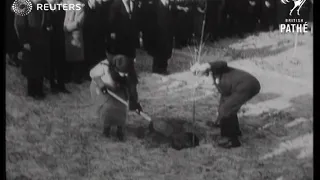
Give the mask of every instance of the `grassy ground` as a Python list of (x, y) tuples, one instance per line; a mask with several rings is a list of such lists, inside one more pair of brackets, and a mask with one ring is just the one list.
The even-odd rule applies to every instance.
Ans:
[[(74, 180), (172, 180), (232, 180), (236, 179), (251, 180), (269, 179), (274, 180), (312, 180), (313, 170), (313, 76), (313, 41), (309, 33), (300, 37), (295, 57), (292, 57), (294, 36), (274, 32), (253, 35), (243, 39), (230, 38), (208, 45), (203, 56), (203, 61), (222, 59), (229, 61), (231, 66), (246, 70), (255, 75), (261, 81), (262, 91), (244, 107), (240, 114), (240, 121), (243, 134), (241, 148), (226, 150), (217, 147), (214, 141), (220, 131), (216, 129), (211, 130), (204, 125), (205, 121), (215, 118), (218, 97), (208, 78), (196, 92), (196, 130), (202, 135), (200, 147), (178, 151), (171, 149), (166, 141), (161, 141), (153, 136), (138, 140), (135, 133), (140, 126), (147, 127), (148, 123), (138, 116), (132, 114), (129, 118), (125, 143), (118, 142), (114, 139), (107, 139), (102, 136), (102, 122), (94, 119), (89, 90), (89, 82), (81, 85), (67, 85), (73, 93), (69, 95), (49, 95), (45, 101), (37, 102), (25, 96), (26, 82), (18, 70), (11, 67), (6, 67), (6, 171), (8, 180), (20, 179), (47, 180), (69, 179)], [(175, 50), (170, 66), (171, 75), (166, 77), (150, 74), (152, 59), (140, 50), (136, 67), (140, 73), (139, 95), (145, 111), (155, 119), (164, 119), (176, 121), (192, 122), (192, 87), (199, 79), (187, 72), (191, 58), (188, 49)]]

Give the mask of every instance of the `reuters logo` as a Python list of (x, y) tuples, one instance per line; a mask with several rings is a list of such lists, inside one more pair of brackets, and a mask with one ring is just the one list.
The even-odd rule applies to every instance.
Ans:
[(25, 16), (29, 14), (32, 10), (32, 2), (31, 4), (30, 0), (15, 0), (12, 6), (13, 12), (18, 15), (21, 16)]

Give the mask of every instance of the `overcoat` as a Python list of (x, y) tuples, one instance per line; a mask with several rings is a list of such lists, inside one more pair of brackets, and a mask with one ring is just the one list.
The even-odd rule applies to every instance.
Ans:
[(124, 4), (122, 0), (114, 0), (110, 6), (109, 12), (109, 16), (108, 20), (110, 33), (115, 33), (116, 35), (115, 39), (111, 39), (110, 50), (110, 54), (122, 54), (127, 56), (131, 58), (136, 58), (136, 49), (139, 44), (139, 36), (137, 20), (136, 8), (136, 4), (131, 1), (131, 8), (130, 13), (128, 13)]
[[(84, 6), (81, 10), (74, 10), (70, 9), (66, 10), (65, 18), (64, 23), (65, 34), (66, 52), (66, 60), (69, 62), (79, 62), (84, 61), (84, 53), (83, 32), (83, 26), (85, 14)], [(67, 0), (66, 3), (71, 4), (77, 4), (81, 3), (80, 1), (76, 0)]]
[(230, 137), (239, 136), (240, 134), (239, 124), (238, 120), (237, 113), (243, 104), (244, 104), (260, 92), (261, 87), (259, 82), (254, 76), (249, 73), (239, 69), (234, 68), (227, 66), (227, 63), (222, 61), (218, 61), (216, 62), (210, 63), (211, 67), (212, 75), (214, 83), (218, 90), (221, 95), (218, 111), (218, 115), (217, 120), (220, 121), (221, 135), (223, 136)]
[(42, 10), (37, 11), (35, 5), (34, 5), (33, 9), (29, 15), (25, 16), (21, 16), (15, 15), (15, 24), (20, 44), (29, 44), (32, 50), (28, 51), (25, 51), (23, 59), (22, 68), (22, 74), (29, 78), (40, 78), (48, 75), (50, 67), (50, 33), (47, 29), (50, 25), (48, 20), (49, 16), (48, 11), (40, 11)]

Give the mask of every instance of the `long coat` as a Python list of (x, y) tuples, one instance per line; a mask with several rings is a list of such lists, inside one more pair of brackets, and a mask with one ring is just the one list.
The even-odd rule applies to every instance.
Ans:
[(157, 0), (141, 0), (141, 8), (139, 16), (139, 28), (141, 29), (142, 33), (143, 45), (144, 49), (148, 52), (149, 55), (154, 55), (156, 43), (156, 38), (155, 34), (157, 29), (157, 21), (156, 4)]
[(6, 52), (9, 53), (16, 53), (21, 49), (21, 45), (19, 43), (16, 31), (14, 25), (14, 12), (13, 12), (11, 7), (13, 2), (13, 0), (9, 0), (11, 1), (6, 1), (6, 33)]
[(48, 12), (39, 10), (38, 12), (34, 6), (34, 10), (26, 16), (21, 16), (15, 15), (15, 25), (17, 29), (17, 33), (19, 38), (20, 44), (30, 44), (31, 48), (31, 51), (24, 54), (23, 62), (22, 67), (22, 74), (29, 78), (40, 78), (45, 76), (49, 72), (50, 52), (50, 34), (47, 30), (47, 27), (49, 27)]
[(160, 0), (158, 0), (157, 5), (156, 3), (157, 21), (157, 30), (155, 35), (157, 39), (156, 40), (156, 49), (155, 56), (160, 58), (167, 59), (171, 58), (172, 54), (173, 44), (173, 36), (174, 32), (173, 25), (173, 13), (174, 6), (170, 5), (168, 6), (164, 6)]
[[(66, 43), (66, 60), (69, 62), (79, 62), (84, 61), (84, 53), (83, 32), (83, 24), (85, 15), (85, 11), (82, 7), (81, 10), (67, 10), (66, 12), (64, 24)], [(70, 4), (78, 4), (81, 2), (77, 0), (68, 0), (67, 3)]]
[(111, 45), (110, 53), (115, 54), (122, 54), (127, 56), (131, 58), (135, 58), (136, 56), (136, 48), (138, 47), (139, 43), (138, 29), (136, 9), (136, 5), (134, 3), (132, 6), (133, 8), (131, 14), (128, 13), (122, 0), (113, 0), (115, 1), (111, 4), (108, 21), (109, 23), (110, 33), (114, 33), (117, 35), (116, 36), (115, 40), (112, 40)]
[(54, 64), (57, 65), (58, 68), (64, 68), (62, 67), (66, 61), (66, 53), (65, 38), (64, 27), (65, 11), (63, 10), (59, 10), (57, 11), (51, 12), (51, 21), (52, 25), (51, 38), (51, 53), (52, 63), (56, 63)]
[(90, 67), (96, 64), (106, 56), (105, 52), (106, 44), (105, 29), (104, 24), (105, 18), (108, 16), (104, 16), (106, 12), (106, 8), (104, 8), (105, 4), (102, 5), (104, 6), (99, 6), (94, 9), (88, 8), (90, 7), (86, 5), (85, 10), (84, 31), (83, 35), (84, 43), (84, 53), (85, 59), (88, 64)]

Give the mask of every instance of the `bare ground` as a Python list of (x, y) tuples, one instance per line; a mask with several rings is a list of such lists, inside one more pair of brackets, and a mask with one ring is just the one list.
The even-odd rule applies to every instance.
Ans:
[(118, 142), (114, 139), (107, 139), (102, 136), (102, 122), (94, 118), (88, 82), (82, 85), (67, 85), (73, 93), (69, 95), (49, 95), (45, 101), (39, 102), (26, 97), (25, 92), (26, 82), (18, 70), (10, 67), (6, 67), (6, 171), (8, 180), (21, 179), (44, 180), (59, 179), (82, 180), (121, 180), (178, 180), (232, 180), (236, 179), (251, 180), (269, 179), (290, 180), (306, 180), (313, 179), (313, 43), (313, 37), (308, 34), (299, 36), (299, 42), (294, 58), (293, 53), (294, 36), (272, 32), (249, 36), (244, 39), (229, 38), (207, 46), (203, 61), (222, 59), (229, 61), (231, 66), (246, 70), (255, 75), (261, 81), (262, 91), (244, 107), (240, 114), (240, 121), (243, 134), (241, 148), (226, 150), (217, 147), (214, 141), (220, 130), (206, 128), (204, 122), (216, 117), (217, 102), (218, 96), (207, 78), (193, 97), (193, 85), (200, 80), (187, 72), (191, 60), (188, 48), (176, 50), (170, 64), (172, 75), (165, 77), (154, 75), (150, 73), (152, 59), (140, 50), (136, 67), (140, 73), (139, 95), (145, 111), (155, 119), (166, 119), (172, 121), (192, 122), (192, 98), (196, 99), (196, 112), (197, 130), (201, 135), (201, 143), (199, 147), (177, 151), (170, 148), (167, 142), (148, 137), (141, 139), (136, 138), (136, 132), (139, 126), (147, 127), (148, 123), (135, 114), (130, 115), (127, 127), (127, 139), (125, 143)]

